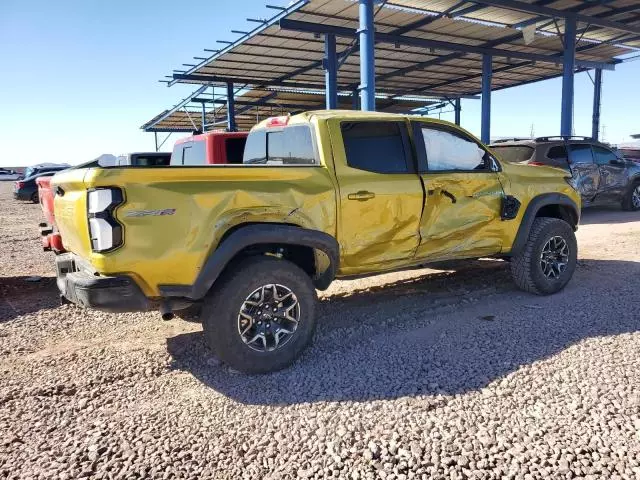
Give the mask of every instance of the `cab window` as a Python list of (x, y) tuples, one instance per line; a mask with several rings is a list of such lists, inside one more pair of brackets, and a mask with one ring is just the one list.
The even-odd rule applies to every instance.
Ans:
[(420, 171), (426, 171), (432, 172), (449, 171), (485, 171), (490, 169), (490, 155), (473, 139), (460, 132), (416, 122), (414, 126), (414, 138), (418, 152)]
[(367, 121), (365, 122), (341, 122), (341, 128), (347, 163), (350, 167), (370, 172), (388, 174), (413, 172), (410, 145), (405, 122), (389, 121)]

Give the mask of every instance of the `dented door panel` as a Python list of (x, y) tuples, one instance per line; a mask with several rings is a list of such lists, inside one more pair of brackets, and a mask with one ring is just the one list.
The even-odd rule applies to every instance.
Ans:
[(338, 180), (339, 224), (338, 230), (341, 255), (340, 275), (352, 275), (391, 269), (411, 264), (419, 242), (419, 226), (423, 203), (423, 190), (419, 176), (415, 173), (377, 173), (348, 166), (340, 122), (330, 122), (329, 127), (336, 175)]
[(469, 257), (497, 254), (501, 251), (504, 238), (504, 224), (500, 216), (503, 191), (497, 174), (493, 172), (465, 173), (448, 172), (446, 173), (429, 173), (421, 175), (427, 191), (425, 206), (420, 225), (421, 242), (416, 257), (427, 260), (436, 260), (444, 258)]

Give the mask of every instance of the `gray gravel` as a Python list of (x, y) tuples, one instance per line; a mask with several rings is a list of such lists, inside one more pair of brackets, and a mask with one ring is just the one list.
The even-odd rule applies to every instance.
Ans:
[[(455, 271), (419, 271), (337, 283), (322, 297), (318, 331), (314, 344), (291, 369), (271, 375), (245, 376), (226, 369), (204, 346), (200, 324), (178, 320), (162, 322), (157, 314), (105, 314), (57, 304), (51, 256), (40, 251), (37, 227), (41, 215), (38, 206), (12, 200), (9, 185), (0, 184), (0, 353), (0, 478), (64, 479), (83, 478), (266, 478), (427, 479), (640, 478), (640, 299), (640, 214), (612, 211), (587, 212), (579, 234), (580, 260), (575, 279), (564, 292), (552, 297), (536, 297), (514, 290), (504, 261), (472, 261)], [(38, 282), (24, 281), (29, 276), (42, 276)]]

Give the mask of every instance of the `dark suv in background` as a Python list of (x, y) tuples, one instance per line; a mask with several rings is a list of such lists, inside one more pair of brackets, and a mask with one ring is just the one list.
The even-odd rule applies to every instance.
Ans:
[(63, 164), (61, 165), (53, 165), (28, 167), (25, 172), (25, 176), (23, 179), (16, 181), (13, 194), (15, 199), (22, 200), (29, 200), (35, 203), (39, 203), (38, 188), (36, 183), (36, 179), (42, 176), (51, 176), (62, 170), (69, 168), (69, 165)]
[(512, 163), (550, 166), (566, 170), (571, 173), (574, 186), (581, 194), (584, 207), (596, 205), (618, 204), (627, 210), (640, 210), (640, 164), (625, 158), (605, 144), (586, 137), (542, 137), (533, 139), (508, 139), (496, 141), (489, 147), (501, 158)]

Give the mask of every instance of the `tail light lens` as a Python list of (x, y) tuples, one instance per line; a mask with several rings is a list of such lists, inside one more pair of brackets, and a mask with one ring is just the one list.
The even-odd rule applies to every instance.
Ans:
[(533, 162), (528, 162), (528, 165), (537, 166), (545, 166), (545, 164), (541, 162), (531, 161)]
[(17, 181), (16, 184), (16, 188), (20, 189), (24, 187), (24, 182), (20, 181)]
[(124, 202), (124, 197), (121, 190), (116, 188), (101, 188), (88, 190), (87, 201), (87, 211), (90, 237), (93, 252), (106, 252), (114, 249), (123, 244), (123, 231), (122, 227), (115, 218), (114, 213), (115, 209)]

